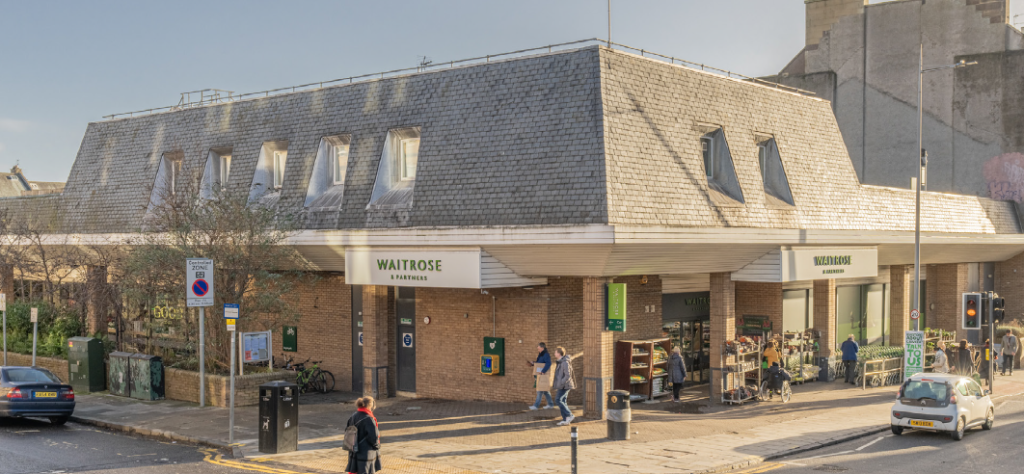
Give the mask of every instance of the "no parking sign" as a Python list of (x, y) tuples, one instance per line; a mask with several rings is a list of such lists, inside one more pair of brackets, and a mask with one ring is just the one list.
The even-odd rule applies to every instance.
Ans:
[(213, 268), (213, 261), (210, 259), (187, 259), (186, 265), (187, 277), (187, 307), (205, 307), (214, 305)]

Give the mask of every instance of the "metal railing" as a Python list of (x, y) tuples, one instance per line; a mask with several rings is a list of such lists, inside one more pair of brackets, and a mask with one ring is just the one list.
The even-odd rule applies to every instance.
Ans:
[[(222, 103), (256, 99), (279, 94), (321, 89), (325, 87), (371, 81), (402, 75), (432, 71), (445, 68), (449, 69), (470, 64), (487, 63), (494, 59), (504, 59), (516, 56), (536, 54), (574, 47), (579, 47), (589, 44), (602, 44), (611, 49), (638, 52), (642, 57), (661, 60), (677, 65), (712, 73), (726, 77), (754, 83), (790, 92), (814, 96), (812, 92), (736, 73), (731, 71), (654, 52), (598, 38), (581, 40), (483, 56), (442, 62), (424, 62), (417, 66), (374, 73), (271, 89), (255, 92), (236, 94), (232, 91), (209, 89), (181, 93), (181, 99), (177, 105), (111, 114), (102, 118), (109, 119), (166, 111), (173, 111)], [(198, 95), (198, 100), (193, 101), (194, 95)]]

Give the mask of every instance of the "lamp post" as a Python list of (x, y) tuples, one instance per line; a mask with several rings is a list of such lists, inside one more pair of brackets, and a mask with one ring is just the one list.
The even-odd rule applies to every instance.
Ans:
[[(917, 179), (915, 183), (915, 245), (914, 268), (914, 300), (913, 309), (920, 311), (920, 226), (922, 174), (927, 164), (927, 153), (923, 146), (923, 77), (925, 73), (939, 70), (959, 68), (977, 64), (976, 60), (967, 63), (964, 59), (954, 64), (924, 69), (923, 61), (923, 43), (921, 43), (920, 49), (918, 95), (919, 129), (919, 161), (917, 165)], [(913, 319), (913, 331), (919, 331), (919, 319)]]

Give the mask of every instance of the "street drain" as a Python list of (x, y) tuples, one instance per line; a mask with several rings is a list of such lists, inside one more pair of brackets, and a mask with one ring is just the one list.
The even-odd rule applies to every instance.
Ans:
[(826, 464), (821, 466), (812, 469), (816, 471), (835, 472), (840, 472), (850, 470), (844, 467), (835, 465)]

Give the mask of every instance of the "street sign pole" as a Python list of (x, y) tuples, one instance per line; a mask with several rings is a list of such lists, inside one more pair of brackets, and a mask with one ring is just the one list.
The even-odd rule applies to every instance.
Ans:
[(199, 352), (199, 403), (200, 407), (205, 407), (205, 328), (205, 308), (201, 306), (199, 308), (199, 337), (200, 341)]
[(229, 444), (234, 444), (234, 432), (235, 408), (235, 369), (236, 357), (235, 353), (236, 343), (236, 334), (234, 331), (234, 321), (230, 320), (228, 323), (228, 328), (231, 341), (231, 350), (230, 389), (229, 402), (230, 406), (229, 411)]
[(231, 340), (230, 345), (230, 371), (229, 394), (229, 445), (234, 445), (235, 394), (236, 334), (236, 324), (239, 313), (239, 305), (235, 304), (224, 304), (224, 317)]
[(205, 377), (205, 307), (214, 305), (214, 272), (213, 261), (209, 259), (191, 258), (186, 260), (186, 293), (187, 307), (199, 307), (199, 379), (199, 407), (205, 407), (205, 388), (206, 384)]
[(993, 307), (994, 305), (993, 292), (989, 291), (987, 295), (989, 299), (988, 310), (989, 336), (989, 348), (985, 348), (989, 353), (988, 362), (989, 366), (988, 379), (988, 388), (990, 393), (994, 393), (994, 351), (991, 349), (994, 347), (995, 331), (994, 311)]
[(2, 312), (2, 324), (3, 346), (3, 365), (6, 366), (7, 364), (7, 354), (6, 321), (6, 298), (4, 293), (0, 293), (0, 312)]
[(33, 338), (32, 361), (32, 367), (36, 366), (37, 343), (38, 327), (38, 309), (34, 307), (30, 310), (31, 321), (33, 324)]

